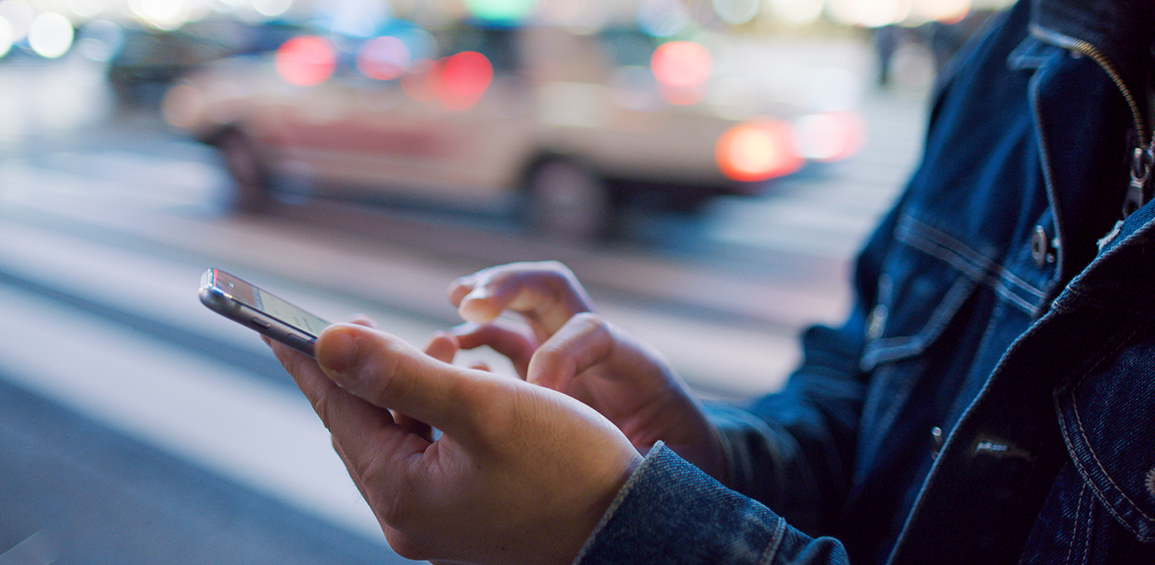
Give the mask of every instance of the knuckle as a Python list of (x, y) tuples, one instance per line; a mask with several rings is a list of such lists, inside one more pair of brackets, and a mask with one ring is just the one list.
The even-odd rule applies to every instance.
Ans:
[(591, 312), (581, 312), (576, 314), (571, 318), (572, 322), (580, 327), (584, 333), (603, 333), (607, 334), (611, 333), (612, 329), (610, 322), (597, 313)]
[(334, 397), (337, 389), (333, 388), (329, 388), (318, 393), (311, 401), (312, 407), (325, 427), (330, 430), (330, 417), (334, 409), (333, 404), (335, 401)]

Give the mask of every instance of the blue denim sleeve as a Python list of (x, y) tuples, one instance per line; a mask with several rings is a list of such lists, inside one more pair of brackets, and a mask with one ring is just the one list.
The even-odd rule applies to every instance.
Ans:
[(810, 538), (787, 524), (785, 520), (758, 502), (728, 489), (659, 443), (651, 451), (620, 492), (575, 562), (584, 565), (606, 565), (643, 563), (734, 565), (743, 564), (808, 565), (847, 563), (846, 553), (838, 542), (829, 538)]
[(812, 535), (830, 532), (848, 493), (854, 460), (867, 376), (859, 366), (875, 302), (881, 262), (887, 252), (897, 215), (892, 211), (860, 254), (856, 266), (856, 302), (842, 327), (813, 326), (802, 334), (803, 361), (782, 390), (741, 407), (714, 404), (707, 406), (708, 417), (719, 434), (725, 452), (728, 474), (725, 485), (770, 507), (793, 526)]

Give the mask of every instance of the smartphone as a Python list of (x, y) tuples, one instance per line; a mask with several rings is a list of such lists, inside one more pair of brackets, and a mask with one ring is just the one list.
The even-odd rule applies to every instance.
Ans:
[(330, 323), (262, 289), (219, 269), (209, 269), (202, 275), (199, 293), (200, 301), (210, 309), (224, 316), (279, 342), (283, 343), (309, 356), (314, 357), (314, 346), (318, 336)]

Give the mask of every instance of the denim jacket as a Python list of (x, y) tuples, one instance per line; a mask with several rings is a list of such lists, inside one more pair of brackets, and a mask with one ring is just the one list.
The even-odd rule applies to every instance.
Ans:
[(578, 558), (579, 563), (853, 563), (858, 564), (1155, 563), (1155, 205), (1144, 179), (1151, 160), (1150, 76), (1155, 28), (1155, 1), (1021, 0), (961, 53), (936, 93), (923, 156), (904, 193), (858, 257), (855, 277), (856, 303), (843, 327), (813, 327), (803, 335), (804, 361), (782, 390), (744, 407), (710, 407), (728, 456), (729, 474), (723, 486), (658, 444), (627, 483)]

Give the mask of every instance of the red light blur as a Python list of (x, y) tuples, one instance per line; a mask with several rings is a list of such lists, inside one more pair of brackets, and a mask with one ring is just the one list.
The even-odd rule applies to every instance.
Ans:
[(310, 86), (322, 83), (332, 75), (336, 66), (335, 50), (329, 41), (319, 36), (300, 36), (287, 40), (277, 51), (275, 57), (275, 67), (279, 76), (288, 83), (301, 86)]
[(705, 47), (698, 43), (687, 41), (673, 41), (660, 45), (651, 56), (651, 69), (656, 79), (663, 85), (678, 88), (689, 88), (703, 85), (711, 74), (713, 63), (711, 54)]
[(433, 90), (436, 100), (447, 109), (457, 111), (468, 110), (478, 103), (493, 80), (493, 68), (488, 58), (478, 52), (466, 51), (438, 60), (432, 71), (434, 75)]
[(792, 173), (800, 169), (804, 161), (796, 152), (791, 141), (791, 129), (788, 124), (775, 120), (766, 119), (741, 124), (729, 129), (719, 137), (715, 147), (715, 154), (717, 165), (723, 174), (733, 180), (747, 182), (761, 181)]

